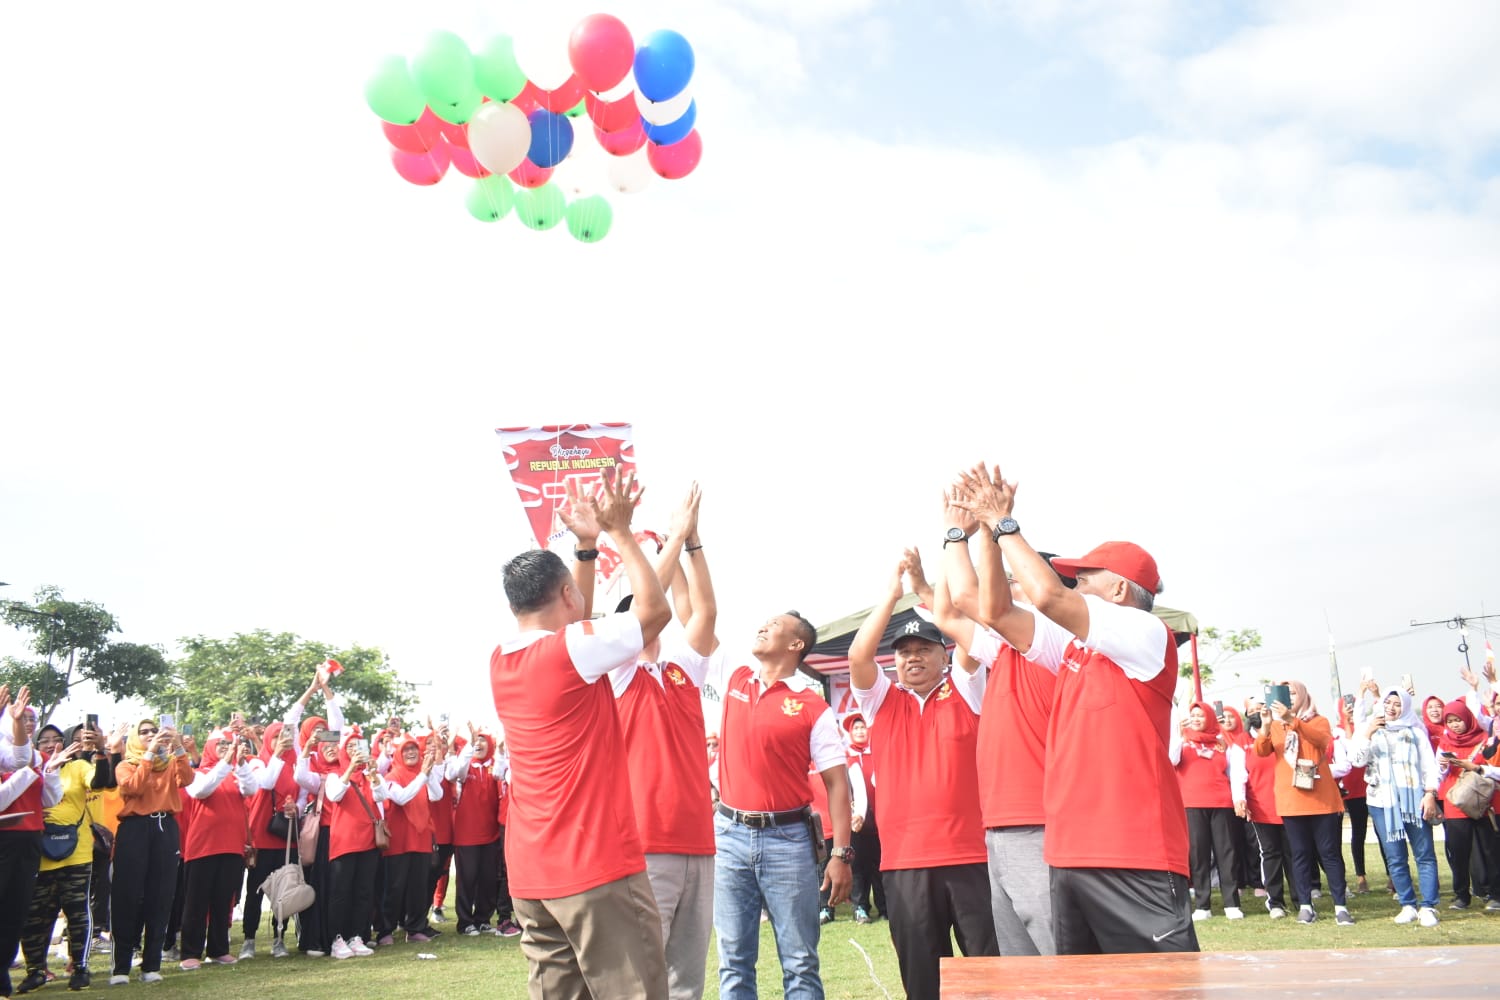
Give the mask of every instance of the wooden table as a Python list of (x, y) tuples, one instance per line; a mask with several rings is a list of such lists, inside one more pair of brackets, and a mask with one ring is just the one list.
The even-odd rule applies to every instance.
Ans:
[(942, 1000), (1015, 1000), (1022, 997), (1057, 998), (1255, 997), (1259, 1000), (1345, 998), (1369, 999), (1500, 996), (1500, 946), (1450, 946), (1444, 947), (1137, 954), (1092, 956), (945, 958), (941, 960)]

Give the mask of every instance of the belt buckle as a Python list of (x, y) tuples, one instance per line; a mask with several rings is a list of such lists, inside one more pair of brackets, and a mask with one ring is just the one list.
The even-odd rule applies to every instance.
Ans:
[(741, 823), (752, 828), (761, 829), (768, 828), (771, 824), (772, 815), (764, 812), (758, 812), (754, 813), (741, 813)]

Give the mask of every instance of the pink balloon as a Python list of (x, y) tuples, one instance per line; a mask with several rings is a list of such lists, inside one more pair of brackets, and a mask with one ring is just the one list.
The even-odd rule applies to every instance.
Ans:
[(647, 158), (653, 170), (660, 176), (669, 180), (681, 179), (689, 174), (698, 166), (702, 152), (702, 141), (695, 128), (680, 141), (671, 145), (664, 146), (650, 145), (647, 150)]
[(546, 92), (542, 91), (532, 83), (528, 81), (522, 91), (508, 103), (518, 107), (526, 116), (542, 107), (542, 99)]
[(525, 188), (538, 188), (551, 179), (555, 168), (545, 168), (535, 165), (528, 158), (508, 174), (511, 180)]
[(467, 124), (458, 125), (442, 121), (441, 126), (442, 135), (452, 146), (468, 149)]
[(633, 127), (640, 127), (640, 120), (634, 91), (615, 101), (606, 101), (590, 91), (583, 94), (588, 115), (596, 126), (604, 132), (617, 132)]
[(468, 148), (450, 145), (449, 150), (452, 166), (467, 177), (476, 178), (489, 176), (490, 172), (479, 163), (472, 152)]
[(387, 122), (382, 123), (383, 132), (392, 145), (404, 151), (423, 154), (442, 141), (441, 127), (444, 123), (429, 109), (424, 108), (423, 113), (415, 123), (408, 125), (399, 125)]
[(439, 143), (426, 153), (415, 153), (395, 148), (390, 153), (392, 163), (399, 175), (410, 183), (418, 185), (432, 185), (438, 183), (445, 174), (450, 162), (450, 147), (445, 143)]
[(646, 135), (641, 121), (638, 116), (632, 127), (613, 132), (606, 132), (596, 126), (595, 133), (597, 140), (606, 151), (615, 156), (626, 156), (640, 148), (646, 141)]
[(574, 27), (569, 40), (569, 58), (577, 76), (586, 88), (593, 91), (605, 91), (619, 84), (631, 70), (635, 54), (635, 45), (627, 27), (615, 16), (600, 13), (586, 17)]
[(563, 114), (579, 104), (584, 98), (585, 88), (575, 74), (558, 87), (550, 91), (538, 91), (542, 107), (557, 114)]

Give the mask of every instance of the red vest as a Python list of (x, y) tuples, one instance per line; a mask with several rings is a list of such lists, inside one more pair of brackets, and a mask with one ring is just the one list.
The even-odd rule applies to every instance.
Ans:
[[(41, 832), (44, 827), (44, 808), (42, 802), (42, 791), (43, 781), (38, 771), (38, 776), (17, 798), (4, 812), (26, 812), (30, 815), (22, 816), (13, 823), (3, 828), (7, 831)], [(3, 777), (8, 778), (13, 772), (6, 772)]]
[(616, 702), (625, 741), (637, 825), (645, 853), (705, 855), (715, 854), (710, 785), (703, 764), (704, 723), (700, 690), (677, 664), (661, 664), (661, 682), (640, 666)]
[(1180, 759), (1176, 771), (1184, 807), (1190, 808), (1232, 808), (1233, 804), (1227, 755), (1210, 744), (1202, 744), (1184, 739)]
[(181, 852), (184, 862), (217, 855), (243, 855), (248, 835), (248, 810), (235, 775), (231, 771), (215, 790), (203, 799), (196, 799), (183, 792), (185, 823), (182, 835)]
[[(341, 856), (375, 849), (374, 818), (380, 818), (379, 805), (373, 800), (371, 786), (364, 772), (356, 772), (341, 799), (336, 802), (325, 798), (324, 807), (330, 824), (329, 856), (331, 860)], [(364, 801), (370, 808), (368, 814), (355, 789), (363, 793)]]
[(977, 751), (979, 796), (984, 827), (1040, 825), (1044, 823), (1043, 788), (1047, 751), (1046, 736), (1056, 690), (1056, 676), (1044, 668), (1030, 662), (1009, 644), (1003, 645), (989, 672), (979, 718)]

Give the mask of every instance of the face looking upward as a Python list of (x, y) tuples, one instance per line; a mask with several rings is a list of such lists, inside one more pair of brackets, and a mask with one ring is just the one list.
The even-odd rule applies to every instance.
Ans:
[(939, 644), (915, 637), (904, 637), (895, 644), (894, 652), (897, 674), (902, 684), (920, 695), (925, 695), (941, 682), (946, 661), (946, 649)]
[(1200, 707), (1194, 706), (1189, 713), (1188, 718), (1189, 728), (1195, 731), (1203, 731), (1206, 727), (1207, 717)]

